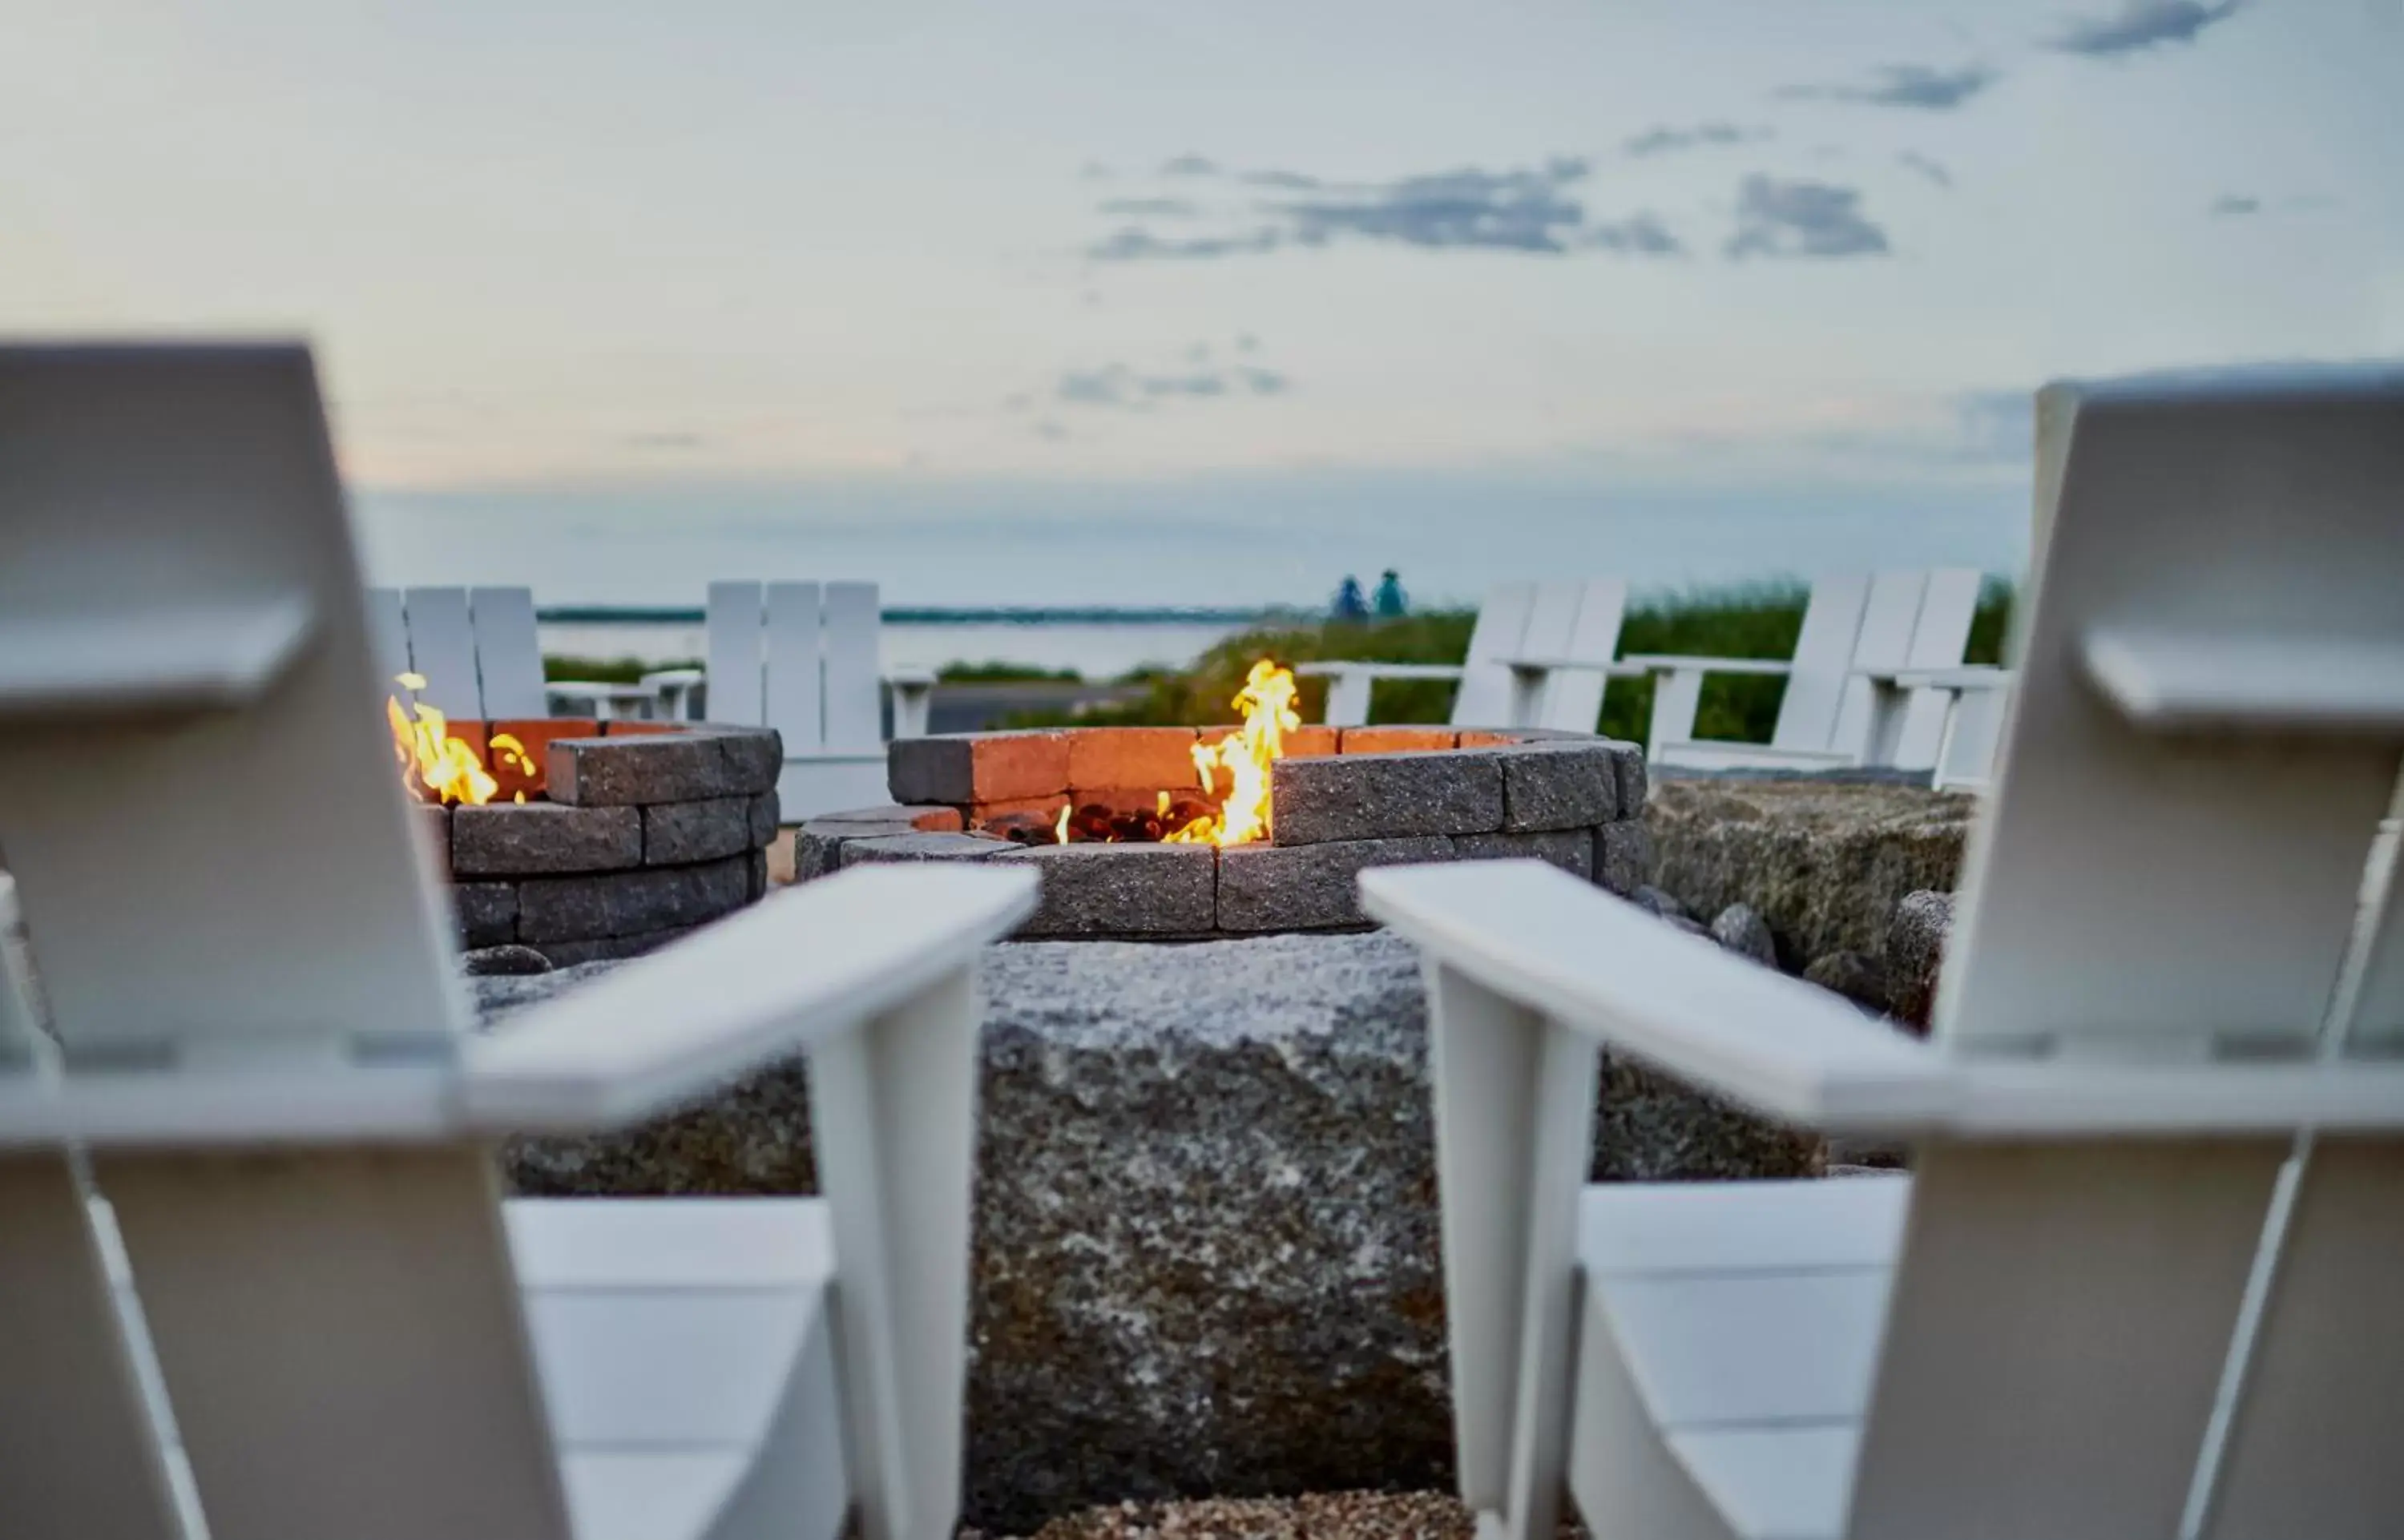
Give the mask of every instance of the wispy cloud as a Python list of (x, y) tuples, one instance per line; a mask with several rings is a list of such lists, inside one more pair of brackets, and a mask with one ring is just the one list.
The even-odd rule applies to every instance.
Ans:
[(1169, 176), (1205, 176), (1216, 174), (1218, 168), (1215, 162), (1201, 155), (1190, 153), (1175, 157), (1164, 162), (1160, 169), (1162, 175)]
[(1125, 363), (1111, 363), (1094, 369), (1063, 371), (1053, 392), (1056, 401), (1065, 406), (1144, 410), (1160, 403), (1180, 399), (1208, 399), (1245, 395), (1261, 396), (1281, 394), (1289, 388), (1290, 379), (1281, 372), (1253, 366), (1224, 368), (1205, 367), (1166, 371), (1146, 371)]
[(2250, 195), (2226, 194), (2214, 201), (2209, 206), (2207, 212), (2215, 217), (2243, 217), (2256, 215), (2262, 210), (2262, 201), (2257, 197)]
[(1886, 255), (1891, 249), (1885, 232), (1862, 212), (1862, 194), (1856, 189), (1804, 180), (1786, 180), (1757, 174), (1748, 176), (1740, 189), (1737, 229), (1723, 249), (1731, 259), (1753, 257), (1836, 259)]
[(1986, 64), (1971, 63), (1950, 71), (1920, 64), (1898, 64), (1880, 67), (1871, 83), (1857, 85), (1803, 85), (1785, 88), (1778, 94), (1788, 99), (1818, 99), (1918, 110), (1945, 111), (1959, 107), (2002, 78), (2000, 72)]
[(2116, 58), (2172, 44), (2193, 44), (2204, 30), (2238, 12), (2243, 0), (2223, 0), (2218, 4), (2202, 4), (2196, 0), (2128, 0), (2116, 15), (2074, 21), (2047, 45), (2055, 50), (2091, 58)]
[[(1226, 173), (1236, 187), (1260, 190), (1246, 195), (1238, 229), (1196, 235), (1166, 235), (1143, 225), (1126, 224), (1086, 248), (1096, 260), (1205, 259), (1358, 241), (1433, 250), (1479, 250), (1551, 255), (1590, 250), (1642, 256), (1675, 256), (1684, 248), (1658, 217), (1641, 212), (1618, 218), (1592, 218), (1573, 191), (1591, 175), (1591, 163), (1584, 158), (1557, 157), (1538, 166), (1493, 172), (1473, 167), (1381, 181), (1340, 182), (1289, 169)], [(1219, 175), (1184, 170), (1180, 175)]]
[(1936, 186), (1950, 189), (1953, 185), (1953, 176), (1947, 167), (1931, 158), (1914, 150), (1907, 150), (1898, 155), (1898, 162), (1906, 168), (1913, 171)]
[(1711, 121), (1682, 128), (1660, 124), (1623, 142), (1621, 148), (1627, 156), (1642, 158), (1696, 148), (1740, 145), (1772, 138), (1772, 131), (1766, 127), (1749, 127), (1726, 121)]
[(1194, 216), (1198, 209), (1191, 200), (1172, 197), (1118, 197), (1105, 200), (1097, 205), (1097, 211), (1107, 215), (1132, 217), (1185, 217)]

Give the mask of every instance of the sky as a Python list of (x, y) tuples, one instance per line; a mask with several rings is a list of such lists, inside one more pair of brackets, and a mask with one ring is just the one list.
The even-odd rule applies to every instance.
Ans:
[(300, 332), (314, 341), (373, 560), (410, 571), (459, 565), (463, 532), (509, 525), (511, 570), (566, 563), (573, 598), (634, 594), (687, 534), (892, 568), (907, 598), (1079, 596), (1060, 553), (1107, 545), (1113, 587), (1153, 602), (1307, 595), (1336, 563), (1407, 552), (1425, 589), (1566, 559), (1666, 579), (1902, 556), (2010, 568), (2025, 541), (2029, 393), (2045, 378), (2189, 364), (2404, 354), (2404, 4), (2397, 0), (2066, 0), (2061, 4), (1761, 0), (1135, 4), (808, 4), (263, 0), (215, 8), (133, 0), (0, 0), (0, 332)]

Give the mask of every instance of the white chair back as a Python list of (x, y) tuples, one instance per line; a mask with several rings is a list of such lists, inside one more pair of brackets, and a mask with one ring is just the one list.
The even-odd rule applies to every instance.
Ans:
[(1545, 670), (1513, 667), (1514, 659), (1564, 660), (1607, 665), (1615, 655), (1627, 601), (1627, 584), (1616, 578), (1502, 584), (1489, 591), (1475, 623), (1450, 718), (1454, 726), (1528, 726), (1592, 733), (1600, 717), (1606, 679), (1600, 669)]
[(419, 699), (458, 721), (538, 719), (550, 714), (531, 590), (524, 587), (372, 589), (369, 595), (367, 614), (373, 652), (386, 691), (397, 674), (412, 670), (426, 679)]
[(707, 715), (715, 721), (773, 727), (782, 738), (787, 769), (778, 788), (782, 815), (788, 820), (839, 807), (871, 805), (885, 799), (882, 707), (878, 665), (879, 594), (874, 583), (718, 581), (708, 586), (706, 619)]

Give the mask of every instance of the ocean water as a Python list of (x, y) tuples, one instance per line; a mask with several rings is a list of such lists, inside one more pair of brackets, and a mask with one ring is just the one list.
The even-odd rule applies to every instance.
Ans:
[[(936, 669), (949, 663), (1005, 662), (1076, 671), (1092, 680), (1110, 679), (1144, 665), (1184, 665), (1240, 625), (1138, 621), (1118, 623), (888, 623), (880, 630), (880, 664), (887, 673), (900, 667)], [(701, 626), (695, 624), (609, 622), (545, 623), (538, 630), (545, 653), (608, 659), (634, 657), (654, 664), (700, 658), (706, 650)]]

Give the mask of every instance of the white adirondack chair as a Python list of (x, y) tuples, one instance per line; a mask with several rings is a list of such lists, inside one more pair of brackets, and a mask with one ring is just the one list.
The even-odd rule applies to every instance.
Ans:
[[(1597, 1536), (1964, 1540), (2191, 1535), (2206, 1540), (2364, 1540), (2404, 1533), (2404, 1475), (2392, 1423), (2404, 1376), (2404, 903), (2357, 914), (2364, 866), (2404, 761), (2404, 370), (2151, 378), (2044, 393), (2039, 486), (2055, 489), (2052, 530), (2020, 630), (2023, 681), (1970, 861), (1966, 903), (1945, 972), (1933, 1042), (1903, 1037), (1812, 988), (1666, 930), (1632, 907), (1533, 862), (1363, 873), (1366, 909), (1422, 945), (1428, 964), (1461, 1491), (1490, 1540), (1549, 1540), (1563, 1482)], [(1799, 1125), (1881, 1131), (1917, 1141), (1911, 1179), (1583, 1188), (1600, 1042)]]
[(1478, 612), (1462, 665), (1327, 661), (1301, 664), (1294, 672), (1331, 679), (1324, 719), (1329, 725), (1348, 726), (1366, 723), (1373, 683), (1379, 679), (1460, 680), (1449, 721), (1459, 726), (1530, 727), (1592, 733), (1599, 721), (1607, 676), (1635, 672), (1613, 665), (1627, 602), (1627, 585), (1616, 579), (1580, 581), (1507, 582), (1491, 589)]
[[(377, 716), (360, 706), (376, 666), (308, 355), (300, 346), (0, 348), (0, 840), (19, 887), (59, 1052), (48, 1066), (17, 1029), (0, 1053), (0, 1534), (166, 1540), (195, 1518), (222, 1540), (762, 1536), (832, 1540), (851, 1510), (871, 1540), (949, 1540), (957, 1502), (975, 1061), (974, 953), (1031, 906), (1031, 886), (986, 870), (860, 873), (776, 898), (486, 1035), (469, 1034), (441, 911)], [(497, 1202), (488, 1149), (508, 1132), (590, 1130), (647, 1117), (768, 1059), (808, 1054), (822, 1200)], [(105, 1207), (78, 1189), (82, 1152)], [(112, 1308), (112, 1249), (127, 1309)]]
[(421, 587), (369, 590), (368, 621), (382, 683), (388, 690), (395, 675), (413, 671), (428, 681), (417, 698), (458, 720), (531, 719), (553, 715), (612, 717), (650, 715), (659, 692), (642, 685), (591, 681), (545, 681), (531, 589), (507, 586), (468, 588)]
[[(1648, 654), (1624, 660), (1656, 675), (1648, 757), (1664, 767), (1814, 769), (1866, 764), (1933, 770), (1945, 755), (1954, 697), (2002, 672), (1963, 669), (1962, 659), (1976, 610), (1981, 577), (1973, 569), (1824, 577), (1814, 584), (1791, 662)], [(1697, 739), (1693, 729), (1703, 681), (1712, 673), (1784, 676), (1788, 682), (1769, 745)], [(1972, 731), (1984, 732), (1991, 723), (1982, 712), (1973, 717)]]
[(920, 672), (900, 672), (881, 682), (878, 665), (879, 590), (873, 583), (719, 581), (707, 587), (706, 678), (681, 670), (650, 678), (681, 693), (703, 684), (710, 721), (773, 727), (782, 735), (786, 763), (777, 787), (781, 816), (788, 824), (828, 811), (874, 805), (888, 799), (880, 684), (892, 686), (896, 737), (924, 736), (933, 677)]

